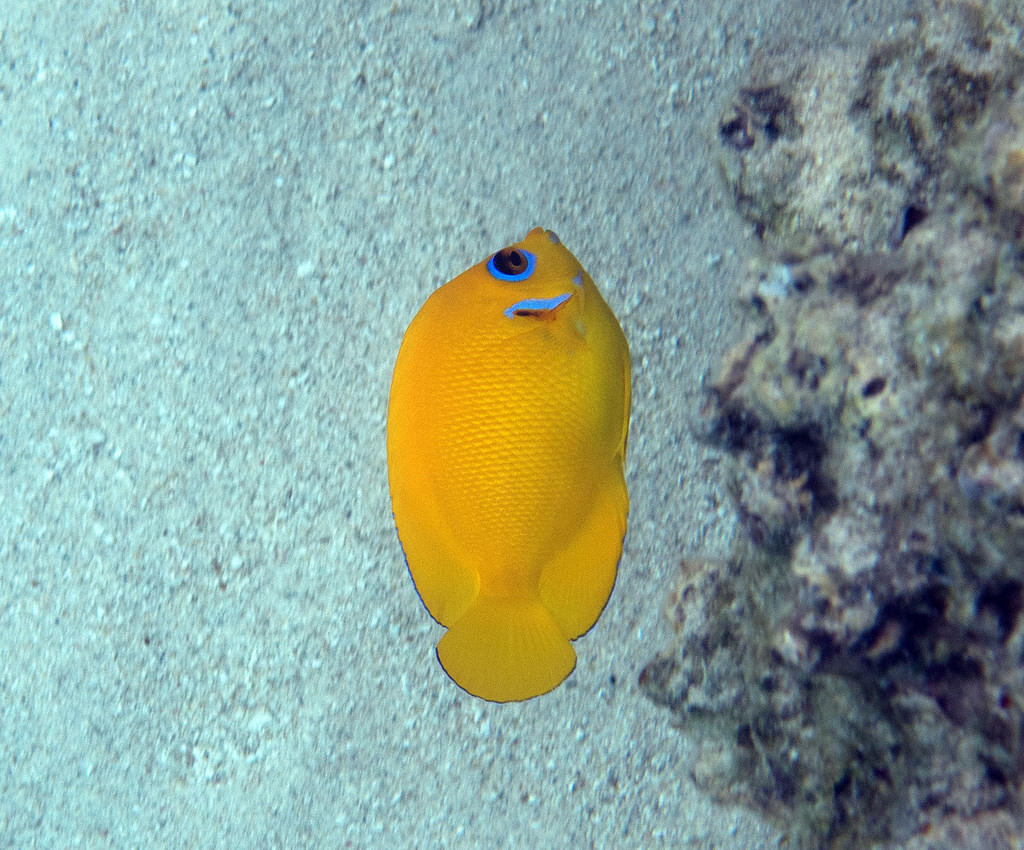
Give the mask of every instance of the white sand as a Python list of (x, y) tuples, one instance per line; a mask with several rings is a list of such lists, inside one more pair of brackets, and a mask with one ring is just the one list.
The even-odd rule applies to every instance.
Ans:
[[(889, 3), (799, 0), (703, 3), (607, 3), (569, 14), (518, 1), (440, 3), (307, 3), (95, 2), (52, 11), (35, 0), (7, 0), (0, 9), (0, 704), (0, 847), (714, 847), (773, 848), (779, 835), (748, 812), (712, 806), (688, 781), (691, 744), (636, 688), (637, 672), (670, 638), (660, 612), (682, 552), (725, 549), (731, 522), (715, 467), (689, 434), (701, 376), (730, 340), (733, 289), (755, 246), (717, 179), (715, 121), (758, 44), (857, 35)], [(617, 588), (599, 624), (576, 645), (580, 663), (567, 684), (527, 704), (497, 706), (466, 696), (445, 677), (432, 653), (441, 632), (417, 600), (391, 523), (382, 432), (392, 363), (404, 328), (431, 289), (537, 224), (555, 229), (589, 269), (623, 322), (634, 356), (634, 405), (628, 469), (633, 511)]]

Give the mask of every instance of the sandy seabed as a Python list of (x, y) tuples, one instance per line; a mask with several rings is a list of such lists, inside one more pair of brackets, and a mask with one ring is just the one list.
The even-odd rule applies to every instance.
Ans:
[[(670, 638), (661, 610), (683, 552), (725, 552), (733, 528), (721, 481), (689, 427), (700, 401), (700, 379), (731, 341), (735, 289), (755, 245), (717, 178), (717, 118), (759, 48), (867, 37), (897, 14), (883, 2), (560, 3), (93, 3), (54, 8), (10, 0), (0, 12), (0, 639), (0, 847), (623, 847), (774, 848), (780, 834), (748, 812), (712, 805), (689, 782), (690, 743), (636, 688), (636, 673)], [(627, 473), (633, 508), (616, 590), (598, 625), (575, 645), (580, 660), (568, 683), (524, 704), (496, 705), (471, 698), (447, 680), (432, 651), (442, 631), (417, 600), (392, 523), (386, 485), (384, 422), (391, 368), (405, 326), (433, 288), (536, 225), (552, 228), (589, 269), (622, 322), (632, 348), (634, 405)]]

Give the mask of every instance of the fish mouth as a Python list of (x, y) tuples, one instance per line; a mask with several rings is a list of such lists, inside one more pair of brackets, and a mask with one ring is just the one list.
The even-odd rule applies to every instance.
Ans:
[(547, 298), (528, 298), (514, 303), (503, 311), (506, 318), (527, 317), (548, 320), (553, 319), (556, 313), (576, 293), (566, 292)]

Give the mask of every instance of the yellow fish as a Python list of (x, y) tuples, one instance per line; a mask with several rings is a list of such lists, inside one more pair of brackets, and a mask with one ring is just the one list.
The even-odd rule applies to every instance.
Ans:
[(387, 453), (393, 514), (410, 573), (426, 609), (448, 630), (437, 645), (438, 660), (451, 678), (470, 694), (496, 702), (528, 699), (553, 689), (574, 670), (576, 656), (570, 642), (595, 624), (613, 588), (629, 507), (623, 471), (630, 407), (630, 358), (624, 332), (588, 274), (552, 232), (536, 228), (521, 241), (498, 252), (439, 288), (429, 297), (406, 331), (395, 365), (388, 408)]

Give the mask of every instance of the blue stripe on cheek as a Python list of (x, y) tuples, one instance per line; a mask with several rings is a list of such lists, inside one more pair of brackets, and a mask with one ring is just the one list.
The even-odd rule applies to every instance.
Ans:
[(564, 293), (550, 298), (535, 298), (525, 299), (511, 305), (504, 310), (504, 315), (508, 318), (519, 316), (531, 316), (541, 313), (554, 311), (572, 296), (572, 293)]

